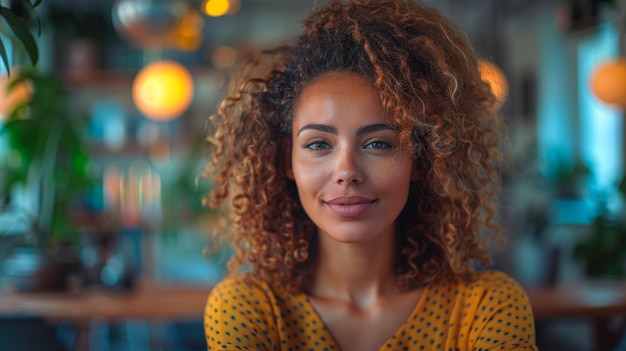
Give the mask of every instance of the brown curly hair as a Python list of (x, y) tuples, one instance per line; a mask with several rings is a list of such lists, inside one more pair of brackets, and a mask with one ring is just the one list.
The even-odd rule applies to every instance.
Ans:
[(350, 72), (365, 76), (380, 93), (383, 108), (400, 128), (401, 144), (415, 157), (419, 178), (411, 184), (409, 200), (398, 219), (397, 272), (401, 285), (414, 286), (438, 279), (467, 278), (473, 274), (472, 261), (488, 264), (490, 260), (481, 234), (498, 234), (496, 195), (499, 189), (501, 148), (506, 140), (503, 126), (495, 110), (496, 100), (477, 70), (477, 56), (465, 35), (436, 10), (408, 0), (331, 0), (329, 4), (316, 10), (303, 22), (305, 32), (295, 42), (257, 55), (243, 66), (217, 111), (209, 120), (212, 131), (207, 139), (212, 146), (209, 163), (203, 175), (214, 182), (214, 188), (205, 200), (210, 207), (225, 207), (228, 214), (224, 229), (216, 232), (217, 236), (235, 247), (236, 251), (229, 263), (231, 273), (244, 269), (256, 278), (281, 284), (294, 292), (301, 288), (315, 254), (316, 230), (300, 204), (295, 185), (285, 174), (285, 140), (290, 137), (292, 109), (303, 87), (329, 72)]

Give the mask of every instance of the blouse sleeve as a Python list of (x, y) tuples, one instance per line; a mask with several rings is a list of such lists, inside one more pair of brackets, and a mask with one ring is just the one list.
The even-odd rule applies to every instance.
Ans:
[(205, 334), (208, 350), (274, 350), (277, 343), (275, 334), (269, 333), (275, 329), (270, 297), (266, 295), (266, 290), (254, 285), (247, 284), (238, 278), (227, 278), (216, 286), (209, 295), (204, 312), (204, 324)]
[(535, 327), (530, 302), (525, 292), (519, 284), (511, 278), (503, 274), (498, 274), (485, 281), (475, 294), (479, 299), (472, 326), (470, 340), (473, 340), (472, 350), (538, 350), (535, 341)]

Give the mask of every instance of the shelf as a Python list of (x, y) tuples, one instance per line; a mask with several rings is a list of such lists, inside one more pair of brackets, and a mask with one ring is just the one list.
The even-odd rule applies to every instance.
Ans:
[(133, 78), (136, 72), (124, 69), (103, 69), (101, 70), (92, 70), (79, 74), (68, 74), (63, 77), (63, 82), (68, 91), (73, 92), (113, 91), (131, 90)]

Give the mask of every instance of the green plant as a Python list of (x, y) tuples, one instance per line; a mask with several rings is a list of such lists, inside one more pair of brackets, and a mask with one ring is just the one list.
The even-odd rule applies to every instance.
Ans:
[[(35, 0), (31, 2), (30, 0), (20, 0), (12, 2), (17, 11), (13, 7), (7, 7), (0, 5), (0, 16), (11, 30), (14, 35), (26, 51), (30, 59), (33, 66), (38, 62), (39, 55), (38, 47), (34, 38), (30, 31), (29, 26), (25, 18), (31, 15), (35, 18), (37, 25), (38, 35), (41, 29), (41, 26), (39, 18), (36, 13), (35, 8), (41, 4), (42, 0)], [(0, 39), (0, 58), (7, 72), (10, 72), (10, 63), (8, 53), (4, 42)], [(0, 34), (8, 34), (3, 28), (1, 21), (0, 24)], [(24, 17), (19, 15), (24, 13)]]
[[(622, 211), (613, 213), (608, 210), (605, 204), (601, 204), (599, 213), (594, 219), (589, 228), (588, 235), (577, 242), (574, 247), (573, 257), (582, 263), (587, 276), (594, 277), (613, 277), (622, 278), (626, 277), (626, 209), (622, 209)], [(626, 176), (620, 183), (618, 188), (623, 198), (626, 198)]]
[(574, 258), (582, 262), (584, 266), (584, 274), (590, 277), (609, 277), (622, 278), (626, 276), (626, 223), (621, 222), (611, 218), (607, 213), (603, 213), (595, 218), (590, 227), (589, 235), (576, 244), (574, 250)]
[(10, 202), (10, 193), (19, 185), (25, 187), (32, 196), (32, 203), (36, 204), (36, 208), (32, 209), (35, 222), (36, 245), (44, 251), (54, 244), (71, 244), (79, 241), (79, 231), (71, 216), (74, 204), (79, 201), (92, 184), (88, 169), (90, 159), (84, 130), (87, 117), (74, 112), (69, 106), (61, 81), (54, 73), (42, 73), (32, 68), (27, 68), (18, 72), (9, 85), (9, 89), (24, 81), (32, 86), (33, 94), (28, 102), (15, 108), (0, 131), (0, 135), (9, 145), (9, 152), (4, 159), (0, 159), (0, 169), (4, 173), (0, 191), (5, 197), (5, 202)]
[(587, 181), (592, 174), (590, 169), (582, 160), (576, 160), (572, 162), (566, 160), (560, 157), (558, 157), (551, 162), (548, 177), (551, 180), (554, 191), (557, 198), (580, 198), (584, 196), (583, 192)]

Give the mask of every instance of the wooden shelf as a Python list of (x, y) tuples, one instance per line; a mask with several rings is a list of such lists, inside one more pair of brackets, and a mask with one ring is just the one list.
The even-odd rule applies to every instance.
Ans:
[(92, 91), (116, 91), (131, 90), (133, 78), (136, 72), (130, 70), (118, 69), (104, 69), (102, 70), (92, 70), (79, 74), (68, 74), (63, 77), (64, 84), (68, 91), (76, 92), (83, 91), (91, 92)]

